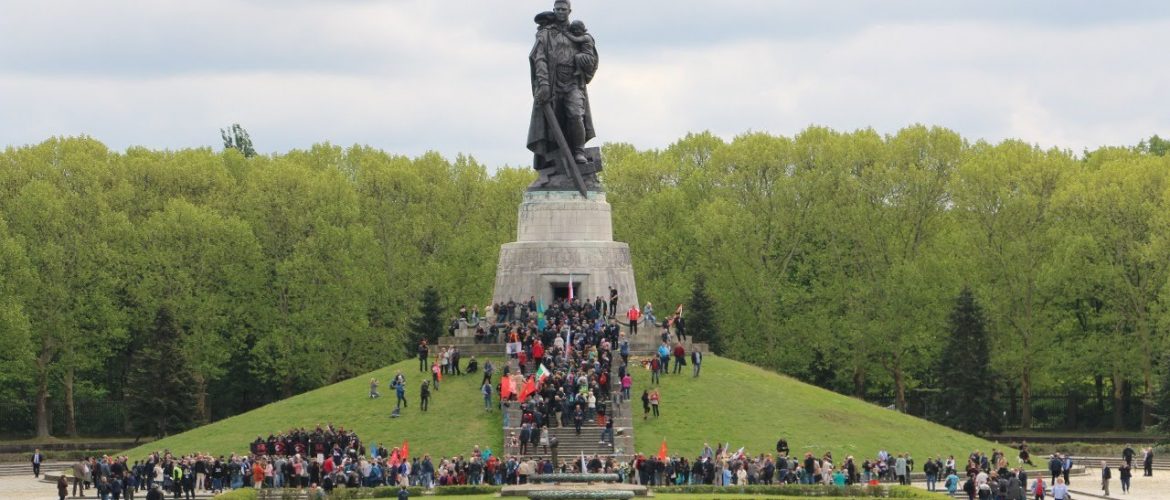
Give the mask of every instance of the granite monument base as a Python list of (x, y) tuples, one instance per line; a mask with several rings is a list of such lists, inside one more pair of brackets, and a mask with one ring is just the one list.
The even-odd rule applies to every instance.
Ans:
[(611, 213), (603, 191), (590, 192), (587, 199), (572, 191), (530, 191), (525, 193), (520, 209), (516, 242), (506, 244), (501, 247), (493, 298), (496, 303), (512, 300), (522, 302), (534, 297), (547, 304), (559, 297), (568, 297), (571, 284), (573, 296), (586, 301), (601, 297), (608, 302), (610, 285), (619, 291), (618, 311), (624, 311), (638, 301), (637, 292), (628, 244), (613, 241)]

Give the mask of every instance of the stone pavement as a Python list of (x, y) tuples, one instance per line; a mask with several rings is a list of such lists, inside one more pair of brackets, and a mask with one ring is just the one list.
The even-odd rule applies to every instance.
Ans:
[[(1113, 478), (1110, 482), (1110, 498), (1126, 500), (1164, 500), (1170, 498), (1170, 472), (1155, 470), (1153, 477), (1144, 477), (1139, 474), (1134, 476), (1131, 481), (1131, 488), (1129, 494), (1122, 494), (1120, 483), (1114, 468)], [(1074, 499), (1095, 498), (1105, 498), (1100, 488), (1100, 468), (1086, 468), (1086, 475), (1070, 476), (1071, 485), (1070, 491)], [(925, 481), (915, 481), (914, 486), (925, 489)], [(966, 498), (960, 489), (958, 498)], [(945, 495), (945, 489), (940, 489)], [(1046, 498), (1051, 499), (1051, 493)]]

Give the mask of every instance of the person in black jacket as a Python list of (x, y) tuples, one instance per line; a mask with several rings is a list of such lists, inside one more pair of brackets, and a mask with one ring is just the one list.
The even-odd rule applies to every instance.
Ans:
[(31, 461), (35, 479), (36, 478), (39, 478), (41, 463), (43, 462), (44, 456), (40, 452), (39, 448), (34, 450)]
[(1049, 466), (1049, 470), (1051, 474), (1051, 483), (1055, 484), (1057, 477), (1060, 477), (1062, 469), (1062, 462), (1058, 455), (1054, 454), (1050, 457)]
[(1107, 462), (1102, 460), (1101, 465), (1101, 488), (1103, 491), (1104, 496), (1108, 497), (1110, 493), (1109, 490), (1109, 483), (1112, 476), (1112, 472)]
[(923, 467), (923, 471), (926, 477), (927, 491), (936, 491), (936, 485), (939, 469), (937, 462), (933, 460), (927, 460)]
[(428, 355), (429, 357), (429, 350), (425, 339), (421, 340), (417, 348), (417, 353), (419, 361), (419, 371), (421, 372), (426, 371), (430, 368), (427, 365)]
[(429, 384), (428, 381), (423, 381), (420, 390), (420, 405), (421, 411), (427, 411), (430, 394)]

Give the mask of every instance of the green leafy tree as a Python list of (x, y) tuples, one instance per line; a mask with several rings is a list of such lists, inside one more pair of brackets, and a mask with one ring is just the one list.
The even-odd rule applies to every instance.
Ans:
[(112, 349), (124, 342), (124, 319), (113, 301), (119, 280), (111, 271), (118, 257), (110, 248), (110, 237), (124, 225), (124, 217), (106, 210), (102, 187), (109, 172), (105, 162), (111, 153), (99, 142), (87, 139), (55, 139), (15, 153), (13, 159), (20, 168), (6, 175), (26, 175), (23, 182), (6, 185), (2, 208), (12, 234), (23, 239), (28, 268), (34, 277), (22, 291), (22, 307), (32, 338), (35, 394), (30, 395), (36, 406), (36, 430), (39, 437), (49, 437), (48, 402), (59, 380), (65, 407), (66, 433), (75, 436), (74, 388), (79, 374), (102, 367)]
[(226, 129), (220, 129), (222, 139), (223, 139), (225, 149), (235, 149), (243, 153), (245, 157), (250, 158), (257, 155), (252, 142), (248, 133), (240, 124), (236, 123)]
[(938, 419), (941, 423), (962, 431), (973, 433), (998, 432), (1002, 425), (999, 407), (996, 396), (997, 390), (994, 375), (991, 370), (990, 344), (983, 312), (970, 288), (964, 288), (956, 300), (949, 318), (950, 334), (945, 340), (942, 355), (938, 359), (936, 368), (938, 388), (937, 403), (946, 412)]
[(685, 310), (685, 328), (688, 335), (692, 336), (695, 341), (707, 343), (714, 353), (723, 353), (723, 342), (715, 318), (715, 303), (707, 292), (706, 277), (700, 272), (695, 278), (690, 299)]
[(444, 333), (444, 326), (443, 309), (439, 292), (433, 286), (426, 286), (421, 295), (417, 315), (413, 318), (410, 324), (411, 335), (405, 347), (408, 352), (413, 352), (413, 348), (417, 345), (420, 340), (427, 340), (428, 344), (434, 345)]
[(1070, 333), (1068, 310), (1064, 306), (1068, 278), (1084, 268), (1069, 265), (1056, 252), (1065, 233), (1057, 225), (1059, 218), (1052, 213), (1053, 199), (1065, 186), (1075, 164), (1071, 158), (1057, 150), (1045, 151), (1019, 141), (1006, 141), (994, 146), (981, 142), (974, 145), (953, 187), (958, 224), (954, 230), (962, 241), (968, 276), (976, 275), (989, 315), (989, 328), (995, 345), (1011, 345), (1012, 349), (996, 349), (992, 358), (999, 372), (1010, 378), (1020, 394), (1020, 427), (1027, 429), (1032, 427), (1032, 394), (1049, 373), (1047, 365), (1058, 358), (1044, 354), (1061, 334)]
[(1157, 156), (1165, 156), (1170, 153), (1170, 139), (1164, 139), (1155, 134), (1148, 139), (1140, 142), (1138, 146), (1138, 151), (1151, 154)]
[(1160, 384), (1160, 386), (1155, 394), (1153, 403), (1157, 420), (1156, 429), (1164, 435), (1170, 435), (1170, 354), (1163, 357), (1163, 363)]
[(33, 350), (31, 342), (29, 321), (24, 311), (22, 293), (28, 287), (32, 285), (31, 280), (34, 274), (25, 255), (24, 245), (20, 239), (9, 237), (4, 219), (0, 217), (0, 345), (5, 346), (0, 351), (0, 404), (16, 404), (21, 401), (20, 389), (29, 387), (33, 379)]
[[(195, 400), (198, 420), (204, 422), (210, 420), (209, 385), (225, 374), (225, 366), (231, 355), (243, 342), (247, 329), (239, 327), (255, 312), (256, 294), (262, 283), (258, 270), (261, 264), (259, 245), (247, 225), (236, 218), (224, 218), (210, 209), (193, 205), (181, 199), (172, 199), (163, 210), (153, 214), (139, 226), (135, 246), (130, 252), (142, 277), (128, 288), (140, 311), (156, 310), (164, 304), (173, 316), (182, 334), (180, 346), (191, 372), (192, 383), (188, 391)], [(139, 322), (148, 323), (152, 318), (140, 316)]]
[(176, 320), (167, 306), (158, 309), (154, 322), (144, 340), (145, 344), (136, 359), (134, 367), (130, 373), (126, 390), (126, 404), (130, 425), (137, 434), (162, 437), (184, 429), (191, 423), (194, 412), (194, 401), (189, 392), (191, 377), (181, 346), (182, 339)]

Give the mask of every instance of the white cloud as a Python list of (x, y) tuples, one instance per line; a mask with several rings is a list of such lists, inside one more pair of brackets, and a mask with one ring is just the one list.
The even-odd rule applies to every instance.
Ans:
[[(449, 156), (466, 152), (491, 165), (525, 165), (531, 158), (523, 146), (529, 112), (527, 55), (533, 29), (530, 16), (550, 2), (312, 1), (78, 2), (18, 2), (0, 20), (0, 135), (7, 144), (35, 143), (53, 135), (89, 134), (118, 149), (133, 145), (161, 148), (219, 145), (218, 129), (236, 121), (246, 126), (262, 151), (285, 151), (323, 141), (366, 144), (411, 156), (435, 149)], [(1170, 19), (1159, 5), (1141, 12), (1041, 13), (1013, 17), (1001, 1), (975, 7), (929, 2), (640, 2), (632, 5), (598, 0), (574, 6), (600, 41), (601, 68), (590, 90), (600, 141), (626, 141), (642, 148), (664, 146), (691, 131), (710, 130), (730, 138), (749, 129), (791, 135), (813, 123), (845, 130), (868, 127), (887, 133), (916, 122), (953, 128), (969, 139), (1018, 139), (1077, 150), (1108, 144), (1131, 144), (1154, 133), (1168, 134), (1170, 116), (1159, 103), (1170, 84), (1170, 67), (1157, 63), (1158, 48), (1170, 45)]]

